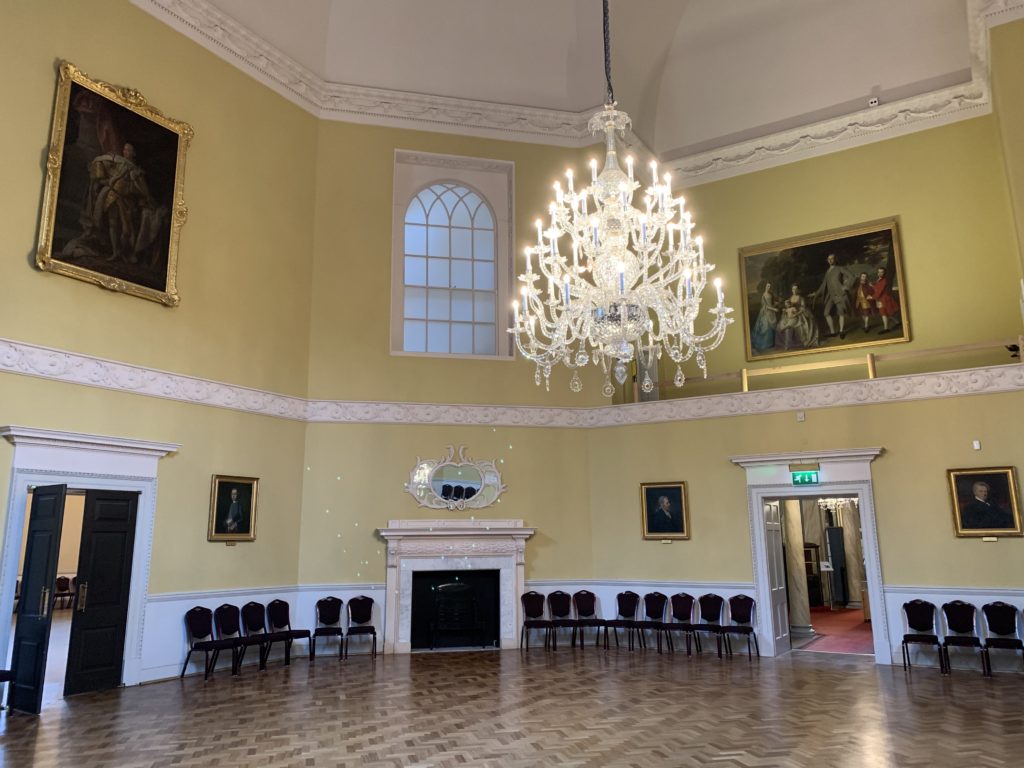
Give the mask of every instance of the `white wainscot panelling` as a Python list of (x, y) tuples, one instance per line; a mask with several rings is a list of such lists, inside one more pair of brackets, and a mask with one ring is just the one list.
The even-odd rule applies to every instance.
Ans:
[[(940, 638), (945, 628), (944, 619), (941, 614), (941, 605), (954, 600), (961, 600), (974, 605), (977, 609), (976, 628), (978, 635), (982, 636), (983, 621), (981, 613), (982, 606), (988, 603), (1000, 601), (1016, 606), (1019, 611), (1024, 609), (1024, 589), (977, 588), (924, 586), (918, 587), (901, 585), (884, 587), (885, 603), (894, 665), (902, 665), (901, 645), (903, 634), (906, 630), (906, 623), (902, 608), (904, 603), (917, 599), (925, 600), (935, 604), (939, 623)], [(1022, 670), (1021, 653), (995, 649), (991, 654), (992, 668), (995, 675), (1015, 672), (1019, 674)], [(977, 649), (950, 648), (951, 664), (954, 670), (972, 670), (980, 675), (981, 667)], [(910, 649), (913, 666), (924, 666), (939, 667), (936, 649), (913, 644)], [(1019, 625), (1022, 618), (1018, 615)]]

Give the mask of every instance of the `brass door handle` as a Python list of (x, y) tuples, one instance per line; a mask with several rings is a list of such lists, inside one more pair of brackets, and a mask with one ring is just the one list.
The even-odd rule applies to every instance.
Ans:
[(77, 603), (77, 608), (79, 612), (85, 612), (86, 608), (88, 583), (84, 582), (79, 584), (79, 591)]
[(41, 617), (46, 618), (49, 612), (50, 600), (50, 587), (43, 587), (41, 591), (40, 604), (39, 610), (38, 612)]

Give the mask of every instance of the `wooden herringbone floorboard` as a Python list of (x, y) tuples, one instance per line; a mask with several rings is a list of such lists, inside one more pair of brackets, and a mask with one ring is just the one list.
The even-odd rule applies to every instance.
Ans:
[(488, 653), (446, 653), (339, 660), (326, 654), (310, 665), (304, 658), (260, 672), (249, 666), (238, 679), (221, 672), (205, 684), (201, 677), (77, 697), (45, 710), (41, 719), (9, 713), (0, 717), (0, 766), (73, 766), (77, 768), (240, 768), (322, 768), (344, 766), (436, 768), (566, 766), (582, 768), (673, 766), (731, 768), (1010, 768), (1024, 765), (1023, 677), (1004, 673), (991, 680), (959, 669), (948, 679), (933, 669), (917, 669), (909, 677), (899, 668), (877, 667), (868, 659), (803, 653), (751, 663), (743, 656), (721, 662), (713, 655), (695, 656), (587, 649), (584, 654), (574, 650)]

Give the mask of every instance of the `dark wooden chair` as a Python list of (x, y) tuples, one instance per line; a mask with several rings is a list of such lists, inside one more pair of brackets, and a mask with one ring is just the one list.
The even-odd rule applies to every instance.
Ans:
[(942, 649), (947, 673), (951, 673), (951, 661), (949, 653), (949, 647), (978, 648), (983, 675), (987, 675), (987, 666), (984, 651), (981, 640), (977, 634), (975, 606), (959, 600), (954, 600), (943, 605), (942, 610), (946, 623), (946, 631), (943, 638)]
[(241, 610), (242, 624), (249, 642), (259, 645), (260, 652), (259, 669), (265, 669), (267, 661), (274, 643), (281, 643), (284, 648), (284, 665), (290, 665), (291, 647), (293, 639), (288, 631), (270, 632), (267, 628), (265, 606), (260, 602), (251, 601), (242, 606)]
[(232, 654), (232, 675), (238, 674), (240, 644), (236, 638), (214, 638), (213, 615), (210, 609), (200, 606), (196, 606), (185, 613), (184, 619), (186, 628), (188, 651), (182, 669), (180, 677), (185, 675), (192, 652), (201, 651), (205, 653), (204, 680), (208, 679), (215, 668), (221, 650), (230, 650)]
[(722, 633), (725, 640), (726, 649), (729, 656), (733, 655), (731, 635), (746, 636), (748, 653), (748, 659), (752, 659), (751, 650), (751, 644), (760, 658), (759, 648), (757, 637), (753, 624), (753, 614), (755, 607), (755, 601), (749, 595), (733, 595), (728, 601), (730, 610), (731, 624), (723, 624)]
[(530, 591), (521, 595), (521, 603), (524, 616), (520, 635), (520, 649), (524, 648), (524, 640), (526, 650), (529, 650), (529, 643), (530, 631), (541, 629), (545, 630), (544, 647), (548, 648), (552, 625), (550, 621), (544, 618), (544, 611), (545, 599), (543, 594), (535, 591)]
[(685, 638), (687, 655), (691, 656), (691, 642), (699, 645), (699, 639), (695, 633), (696, 627), (692, 620), (694, 598), (686, 593), (678, 593), (670, 597), (671, 615), (671, 621), (666, 623), (665, 627), (669, 650), (674, 652), (674, 644), (672, 638), (672, 632), (683, 632)]
[[(715, 635), (718, 658), (722, 658), (722, 642), (723, 638), (722, 615), (724, 600), (720, 595), (708, 593), (698, 598), (699, 614), (699, 622), (694, 626), (695, 637), (698, 632)], [(702, 653), (702, 648), (698, 639), (697, 646), (698, 654)]]
[(310, 629), (292, 629), (290, 622), (290, 607), (287, 601), (276, 599), (267, 604), (267, 614), (270, 634), (280, 633), (287, 634), (291, 640), (306, 640), (309, 646), (310, 659), (315, 658), (315, 650), (312, 643)]
[(646, 632), (653, 632), (656, 639), (657, 652), (662, 654), (662, 635), (667, 633), (665, 622), (666, 607), (669, 599), (663, 594), (658, 592), (646, 593), (643, 598), (644, 610), (644, 618), (637, 622), (638, 632), (642, 647), (646, 647)]
[(343, 639), (344, 633), (341, 624), (341, 612), (343, 601), (336, 597), (330, 596), (318, 600), (315, 607), (316, 615), (316, 622), (311, 643), (311, 658), (315, 658), (316, 640), (321, 637), (339, 637), (339, 658), (343, 657)]
[(75, 594), (72, 590), (70, 578), (65, 576), (56, 576), (55, 586), (51, 606), (56, 607), (58, 599), (60, 602), (60, 608), (68, 607), (74, 598)]
[(572, 615), (572, 599), (570, 594), (561, 590), (555, 590), (547, 595), (548, 611), (551, 625), (550, 638), (550, 645), (552, 650), (557, 650), (557, 637), (559, 629), (570, 629), (572, 634), (572, 646), (575, 647), (576, 622)]
[(908, 630), (903, 636), (902, 645), (903, 665), (905, 670), (911, 669), (910, 645), (935, 646), (938, 652), (940, 670), (941, 674), (946, 674), (945, 658), (936, 627), (936, 608), (934, 604), (923, 600), (917, 599), (904, 603), (903, 608)]
[(602, 628), (606, 625), (606, 621), (596, 615), (596, 594), (587, 590), (580, 590), (572, 595), (572, 600), (575, 611), (575, 621), (573, 645), (575, 645), (577, 631), (579, 635), (580, 649), (584, 647), (584, 631), (587, 627), (596, 629), (595, 638), (595, 648), (599, 645)]
[(377, 641), (376, 630), (372, 622), (373, 599), (367, 596), (358, 596), (350, 600), (348, 604), (348, 612), (349, 624), (344, 639), (344, 657), (348, 658), (350, 639), (354, 636), (366, 636), (371, 638), (371, 657), (375, 659)]
[(984, 657), (988, 675), (992, 676), (990, 649), (1004, 649), (1022, 652), (1022, 661), (1024, 661), (1024, 645), (1019, 632), (1016, 607), (1001, 601), (984, 605), (982, 609), (986, 628), (983, 646)]
[(223, 604), (212, 612), (218, 639), (235, 640), (237, 647), (236, 669), (239, 674), (247, 649), (251, 646), (261, 646), (263, 642), (261, 638), (247, 636), (243, 634), (241, 626), (240, 611), (236, 605), (230, 604)]
[[(609, 647), (608, 632), (610, 628), (615, 639), (616, 647), (619, 648), (618, 629), (623, 629), (627, 631), (628, 645), (629, 650), (634, 650), (634, 636), (640, 634), (636, 615), (639, 606), (640, 598), (638, 594), (629, 590), (617, 594), (616, 599), (616, 618), (605, 621), (605, 649)], [(639, 641), (642, 643), (642, 637)]]

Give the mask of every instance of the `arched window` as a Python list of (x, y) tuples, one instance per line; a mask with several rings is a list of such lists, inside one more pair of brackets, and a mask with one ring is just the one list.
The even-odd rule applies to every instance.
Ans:
[(402, 352), (492, 356), (497, 354), (498, 282), (496, 225), (491, 207), (480, 194), (457, 182), (435, 182), (420, 190), (413, 198), (405, 211), (402, 256)]

